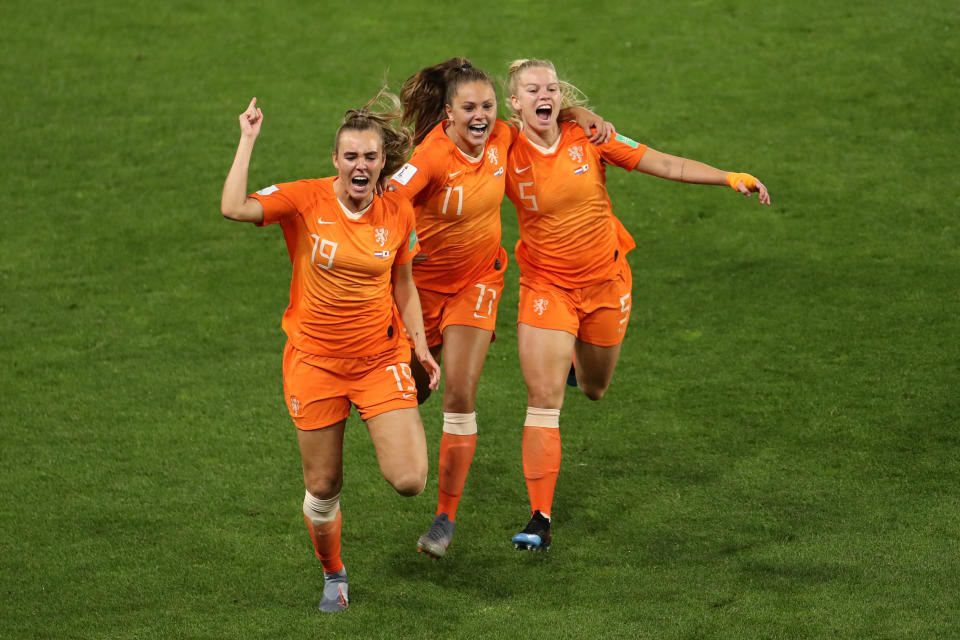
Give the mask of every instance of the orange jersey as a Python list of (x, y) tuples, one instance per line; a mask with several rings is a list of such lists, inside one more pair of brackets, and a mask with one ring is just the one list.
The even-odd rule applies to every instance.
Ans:
[(501, 235), (500, 209), (505, 187), (505, 169), (508, 149), (516, 136), (516, 129), (497, 119), (480, 159), (472, 161), (460, 151), (444, 131), (444, 123), (437, 124), (415, 149), (410, 161), (391, 178), (399, 193), (410, 199), (416, 211), (417, 236), (428, 261), (414, 264), (414, 276), (418, 287), (445, 293), (453, 292), (484, 277), (498, 258), (505, 264), (506, 254), (500, 247)]
[(338, 357), (354, 357), (374, 355), (394, 347), (401, 338), (401, 326), (392, 295), (391, 271), (393, 264), (409, 262), (417, 251), (414, 214), (410, 202), (397, 194), (389, 193), (382, 197), (374, 197), (372, 204), (360, 218), (355, 220), (346, 215), (333, 190), (335, 176), (273, 185), (250, 195), (260, 202), (264, 210), (263, 224), (280, 223), (292, 264), (290, 303), (283, 315), (282, 326), (290, 341), (297, 349), (315, 355)]
[(562, 122), (560, 141), (552, 153), (542, 153), (522, 133), (511, 148), (508, 156), (506, 193), (517, 209), (520, 236), (515, 253), (523, 277), (546, 281), (565, 288), (578, 288), (613, 278), (618, 271), (616, 256), (635, 248), (635, 243), (614, 215), (605, 184), (606, 163), (613, 164), (632, 171), (646, 150), (646, 146), (619, 135), (608, 143), (596, 145), (589, 142), (580, 126), (571, 122)]

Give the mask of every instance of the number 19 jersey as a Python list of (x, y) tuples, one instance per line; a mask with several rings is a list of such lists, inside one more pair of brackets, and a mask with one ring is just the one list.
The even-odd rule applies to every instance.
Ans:
[(337, 199), (333, 186), (335, 177), (276, 184), (250, 195), (261, 203), (264, 211), (263, 225), (277, 223), (281, 225), (292, 265), (292, 274), (289, 305), (283, 315), (282, 326), (292, 344), (299, 350), (316, 355), (342, 358), (376, 355), (396, 346), (401, 337), (400, 322), (392, 296), (392, 265), (408, 263), (419, 249), (414, 231), (415, 222), (412, 207), (406, 199), (395, 193), (375, 197), (367, 211), (357, 219), (348, 216)]

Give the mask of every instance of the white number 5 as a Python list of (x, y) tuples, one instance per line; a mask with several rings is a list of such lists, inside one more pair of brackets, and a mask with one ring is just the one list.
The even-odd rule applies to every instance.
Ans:
[(529, 210), (534, 211), (538, 211), (538, 207), (535, 195), (531, 194), (527, 195), (525, 192), (525, 187), (532, 187), (534, 183), (531, 182), (518, 183), (520, 200), (529, 201), (530, 204), (524, 206)]

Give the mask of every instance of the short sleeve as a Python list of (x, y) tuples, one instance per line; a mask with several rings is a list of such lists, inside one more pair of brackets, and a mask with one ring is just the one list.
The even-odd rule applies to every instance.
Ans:
[(431, 146), (418, 146), (409, 161), (391, 177), (391, 182), (402, 196), (412, 201), (430, 184), (432, 177), (436, 174), (435, 167), (435, 153), (431, 153)]
[(647, 149), (646, 145), (633, 140), (621, 134), (617, 134), (613, 139), (606, 143), (602, 144), (597, 147), (604, 161), (630, 171), (634, 170)]
[(281, 222), (284, 218), (295, 215), (301, 209), (301, 205), (305, 192), (302, 181), (275, 184), (257, 191), (249, 196), (259, 201), (264, 211), (264, 217), (260, 226)]

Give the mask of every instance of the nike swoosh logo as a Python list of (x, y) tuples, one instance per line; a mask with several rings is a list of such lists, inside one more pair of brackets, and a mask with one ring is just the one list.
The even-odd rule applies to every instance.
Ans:
[(323, 225), (326, 224), (335, 224), (335, 221), (325, 221), (321, 218), (317, 218), (317, 224)]
[(515, 172), (518, 174), (522, 173), (526, 171), (531, 168), (532, 165), (528, 165), (528, 166), (522, 169), (518, 168), (515, 168)]
[(416, 394), (408, 393), (403, 393), (402, 396), (403, 399), (407, 399), (414, 396)]
[(449, 178), (453, 178), (463, 172), (463, 170), (462, 170), (452, 173), (449, 174)]

